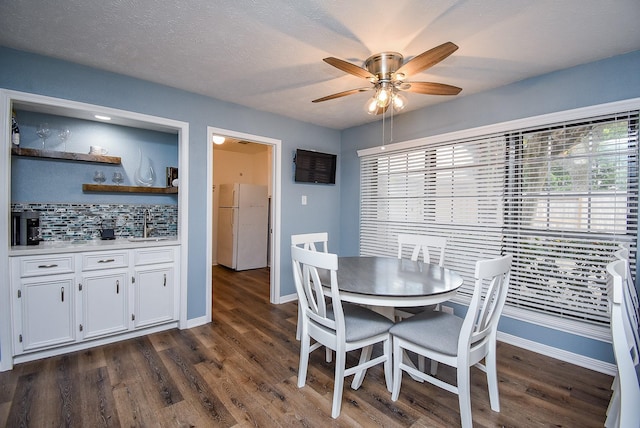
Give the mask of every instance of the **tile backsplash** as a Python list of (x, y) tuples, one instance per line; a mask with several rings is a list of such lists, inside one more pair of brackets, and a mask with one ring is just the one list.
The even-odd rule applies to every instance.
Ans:
[(54, 241), (58, 240), (69, 241), (99, 239), (102, 226), (114, 228), (116, 238), (141, 237), (142, 235), (144, 210), (149, 210), (151, 214), (151, 220), (147, 224), (153, 228), (149, 236), (177, 236), (178, 205), (160, 204), (152, 205), (134, 204), (80, 204), (26, 203), (12, 203), (11, 208), (12, 212), (21, 212), (27, 210), (35, 211), (40, 213), (40, 226), (41, 238), (45, 241)]

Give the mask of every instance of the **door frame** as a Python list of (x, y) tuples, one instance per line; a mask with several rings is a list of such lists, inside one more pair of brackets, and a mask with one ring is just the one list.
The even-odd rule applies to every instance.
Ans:
[[(212, 244), (213, 220), (213, 147), (212, 137), (214, 134), (226, 136), (261, 144), (269, 145), (272, 149), (271, 182), (272, 193), (271, 198), (271, 217), (272, 221), (270, 233), (270, 299), (271, 303), (280, 303), (280, 241), (281, 219), (281, 168), (282, 142), (278, 139), (244, 133), (226, 129), (207, 126), (207, 157), (206, 232), (207, 241), (206, 250), (206, 259), (207, 303), (212, 301), (212, 257), (213, 251)], [(206, 311), (207, 323), (212, 321), (212, 305), (208, 303)]]

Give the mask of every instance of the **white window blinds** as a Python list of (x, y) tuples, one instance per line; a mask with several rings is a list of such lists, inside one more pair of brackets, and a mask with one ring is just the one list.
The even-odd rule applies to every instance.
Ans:
[(360, 250), (362, 255), (396, 255), (398, 233), (428, 234), (448, 237), (445, 265), (459, 272), (465, 280), (458, 298), (464, 301), (471, 293), (475, 260), (513, 252), (514, 258), (507, 312), (511, 315), (527, 313), (526, 318), (557, 325), (559, 318), (570, 325), (570, 329), (588, 335), (593, 327), (607, 325), (604, 267), (617, 246), (622, 243), (635, 247), (637, 228), (638, 176), (637, 111), (525, 129), (517, 129), (469, 138), (427, 144), (395, 151), (387, 150), (361, 157), (361, 211)]

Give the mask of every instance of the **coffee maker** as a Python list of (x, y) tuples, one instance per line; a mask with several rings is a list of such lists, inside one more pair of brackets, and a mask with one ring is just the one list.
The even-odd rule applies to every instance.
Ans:
[(34, 211), (22, 211), (20, 219), (20, 245), (38, 245), (41, 240), (40, 233), (40, 222), (39, 213)]

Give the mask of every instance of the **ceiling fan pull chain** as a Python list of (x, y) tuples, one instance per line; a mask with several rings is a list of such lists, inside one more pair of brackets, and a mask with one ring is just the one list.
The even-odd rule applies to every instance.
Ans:
[(384, 151), (385, 141), (385, 121), (386, 111), (383, 111), (382, 116), (382, 148)]

